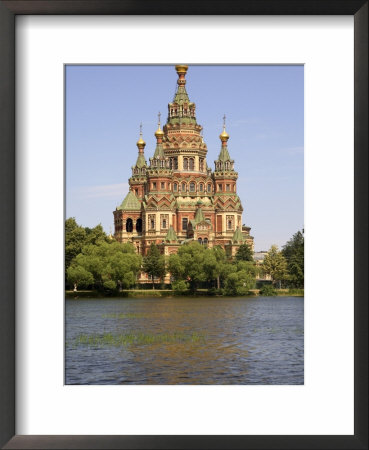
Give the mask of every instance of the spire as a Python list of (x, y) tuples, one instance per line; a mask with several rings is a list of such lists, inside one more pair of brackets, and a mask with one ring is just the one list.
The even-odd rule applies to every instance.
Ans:
[(141, 168), (146, 166), (146, 161), (144, 155), (144, 149), (146, 145), (146, 144), (142, 137), (142, 123), (140, 123), (140, 136), (138, 142), (137, 140), (138, 154), (137, 160), (135, 166), (136, 167)]
[(186, 75), (188, 69), (188, 65), (182, 65), (184, 64), (180, 65), (175, 65), (175, 69), (178, 75), (177, 85), (178, 85), (176, 93), (173, 102), (178, 104), (189, 103), (189, 98), (185, 87), (186, 83), (185, 75)]
[(195, 104), (189, 100), (185, 85), (186, 85), (186, 81), (185, 76), (188, 69), (188, 65), (180, 64), (182, 65), (176, 65), (175, 68), (178, 75), (177, 86), (176, 92), (174, 98), (172, 102), (168, 104), (168, 117), (167, 124), (179, 124), (183, 126), (192, 125), (196, 125), (195, 108)]
[(162, 141), (164, 134), (160, 127), (160, 120), (161, 114), (159, 111), (158, 116), (158, 128), (156, 132), (155, 131), (155, 136), (157, 140), (157, 143), (153, 159), (163, 159), (165, 158), (164, 149), (163, 151)]
[(222, 161), (223, 162), (227, 161), (231, 161), (227, 146), (227, 141), (229, 140), (229, 136), (225, 129), (226, 127), (226, 117), (224, 114), (223, 119), (223, 130), (219, 137), (222, 143), (220, 153), (218, 157), (218, 161)]

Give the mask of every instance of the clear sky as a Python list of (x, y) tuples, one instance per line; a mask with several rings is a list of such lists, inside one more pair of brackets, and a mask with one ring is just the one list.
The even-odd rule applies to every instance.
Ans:
[[(219, 136), (222, 130), (222, 118), (225, 113), (229, 136), (228, 147), (239, 175), (237, 186), (243, 207), (243, 223), (251, 227), (251, 234), (255, 239), (255, 251), (268, 250), (272, 244), (281, 246), (304, 226), (304, 83), (303, 66), (243, 66), (237, 65), (211, 66), (189, 65), (186, 88), (191, 101), (196, 103), (197, 122), (203, 126), (203, 135), (208, 148), (207, 163), (213, 169), (221, 144)], [(157, 127), (157, 113), (162, 112), (162, 125), (166, 120), (168, 102), (172, 101), (176, 87), (177, 75), (173, 66), (162, 65), (152, 66), (103, 65), (99, 66), (66, 66), (66, 216), (75, 218), (80, 225), (91, 227), (101, 223), (107, 233), (113, 228), (113, 212), (128, 192), (128, 179), (137, 157), (136, 143), (139, 136), (139, 123), (143, 123), (143, 137), (146, 142), (145, 155), (147, 161), (153, 155), (156, 143), (154, 133)]]

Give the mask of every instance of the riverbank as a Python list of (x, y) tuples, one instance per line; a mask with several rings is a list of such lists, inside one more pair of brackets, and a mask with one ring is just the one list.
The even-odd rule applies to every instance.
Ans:
[[(136, 289), (134, 290), (123, 290), (119, 292), (115, 292), (108, 295), (106, 293), (93, 290), (67, 291), (65, 293), (65, 297), (70, 299), (89, 298), (161, 298), (166, 297), (168, 298), (180, 296), (197, 297), (215, 297), (222, 298), (223, 296), (210, 292), (206, 289), (199, 289), (195, 295), (189, 292), (181, 292), (179, 293), (173, 290), (167, 289), (164, 290), (160, 289), (148, 289), (142, 290)], [(281, 297), (287, 296), (290, 297), (304, 297), (304, 289), (277, 289), (275, 295)], [(259, 296), (261, 290), (257, 289), (251, 289), (246, 297), (252, 297)]]

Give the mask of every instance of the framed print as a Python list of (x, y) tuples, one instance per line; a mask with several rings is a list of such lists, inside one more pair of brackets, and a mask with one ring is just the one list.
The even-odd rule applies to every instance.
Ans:
[[(312, 6), (309, 2), (265, 2), (223, 5), (162, 4), (129, 6), (126, 2), (7, 2), (1, 2), (1, 113), (2, 203), (5, 207), (2, 217), (1, 388), (1, 444), (8, 448), (313, 448), (367, 448), (367, 176), (367, 29), (368, 4), (363, 1), (321, 2)], [(84, 77), (74, 86), (67, 72), (66, 105), (63, 79), (68, 68), (96, 64), (103, 68), (113, 64), (122, 67), (144, 65), (147, 78), (149, 67), (176, 65), (181, 86), (184, 70), (203, 66), (299, 64), (304, 66), (306, 287), (305, 308), (305, 370), (303, 383), (293, 386), (201, 385), (121, 386), (79, 386), (69, 371), (64, 380), (64, 254), (63, 250), (65, 161), (64, 146), (71, 134), (67, 125), (64, 131), (64, 110), (84, 91), (86, 105), (96, 103)], [(200, 202), (191, 224), (199, 245), (212, 238), (207, 230), (206, 214), (211, 214)], [(173, 219), (165, 211), (143, 219), (163, 233)], [(131, 195), (116, 214), (115, 233), (119, 232), (119, 211), (134, 211), (140, 183), (131, 186)], [(138, 229), (138, 217), (122, 217), (127, 234)], [(224, 223), (237, 236), (237, 218), (228, 213)], [(139, 319), (137, 311), (118, 311), (132, 322)], [(222, 150), (224, 156), (230, 129), (223, 125)], [(231, 92), (231, 77), (225, 76), (221, 89)], [(139, 91), (140, 70), (129, 82)], [(89, 143), (82, 158), (93, 157), (93, 143)], [(189, 170), (201, 161), (178, 161)], [(198, 189), (195, 181), (188, 179), (188, 192)], [(92, 167), (85, 163), (86, 171), (96, 180)], [(112, 80), (96, 81), (96, 90)], [(174, 227), (167, 240), (174, 246)], [(109, 124), (119, 119), (119, 114), (108, 119)], [(108, 133), (100, 147), (109, 145)], [(281, 106), (281, 110), (289, 105), (287, 96)], [(72, 373), (79, 375), (78, 363)], [(148, 104), (137, 104), (138, 110)]]

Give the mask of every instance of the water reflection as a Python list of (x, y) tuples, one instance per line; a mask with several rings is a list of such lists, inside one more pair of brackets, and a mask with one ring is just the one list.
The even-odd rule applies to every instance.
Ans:
[(195, 298), (66, 300), (66, 384), (303, 384), (303, 299), (294, 297), (260, 298)]

